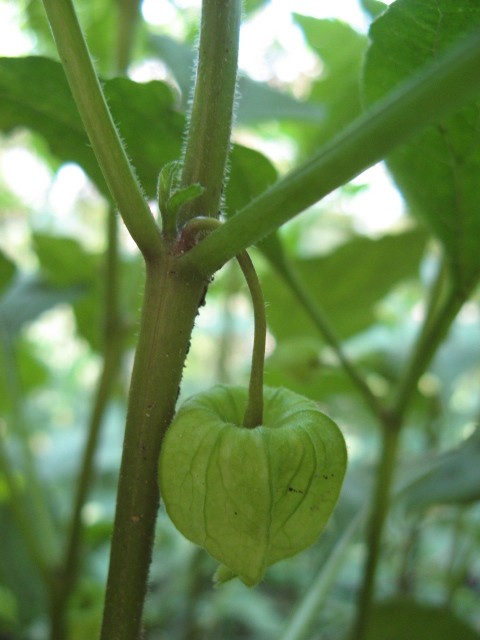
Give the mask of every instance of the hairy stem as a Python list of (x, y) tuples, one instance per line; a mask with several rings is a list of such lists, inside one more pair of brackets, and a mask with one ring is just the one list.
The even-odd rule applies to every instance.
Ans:
[(190, 264), (207, 276), (212, 274), (230, 259), (260, 240), (293, 217), (384, 157), (398, 145), (427, 125), (438, 120), (462, 105), (476, 94), (480, 87), (480, 33), (477, 32), (389, 94), (386, 98), (373, 106), (341, 133), (328, 142), (312, 159), (292, 172), (247, 205), (190, 252), (183, 257), (184, 265)]
[(45, 8), (66, 76), (89, 139), (114, 201), (132, 237), (145, 257), (153, 258), (163, 253), (163, 245), (158, 227), (154, 219), (131, 166), (107, 105), (71, 0), (43, 0)]
[(266, 324), (265, 304), (260, 283), (253, 264), (247, 252), (245, 251), (236, 256), (250, 291), (254, 314), (254, 338), (247, 407), (244, 416), (243, 426), (247, 428), (253, 428), (262, 424), (263, 418), (263, 387), (264, 365), (267, 323)]
[(134, 640), (140, 637), (142, 613), (147, 584), (159, 497), (157, 481), (157, 464), (163, 436), (173, 416), (193, 324), (199, 304), (207, 284), (205, 280), (186, 275), (178, 270), (174, 258), (168, 256), (166, 260), (147, 264), (147, 275), (141, 324), (130, 389), (126, 428), (118, 488), (117, 501), (101, 640)]
[(181, 209), (179, 222), (182, 225), (190, 219), (199, 215), (218, 217), (225, 177), (225, 169), (230, 146), (230, 139), (235, 95), (239, 34), (241, 14), (241, 0), (203, 0), (200, 42), (195, 87), (183, 168), (182, 185), (186, 187), (198, 183), (204, 187), (204, 193)]

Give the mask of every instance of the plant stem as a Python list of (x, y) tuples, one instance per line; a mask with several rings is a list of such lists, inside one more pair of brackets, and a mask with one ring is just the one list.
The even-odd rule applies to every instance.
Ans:
[(104, 350), (102, 370), (98, 382), (88, 427), (88, 435), (83, 454), (77, 485), (73, 511), (63, 561), (56, 579), (52, 600), (51, 623), (51, 640), (62, 640), (67, 636), (66, 623), (66, 611), (69, 599), (75, 587), (78, 577), (78, 568), (82, 547), (82, 536), (83, 530), (82, 513), (93, 479), (95, 454), (98, 447), (100, 432), (113, 385), (118, 373), (123, 335), (119, 320), (118, 305), (118, 232), (117, 217), (114, 210), (110, 209), (108, 216), (107, 227), (108, 244), (107, 249), (104, 292), (105, 312), (103, 335)]
[[(12, 336), (3, 333), (1, 343), (8, 387), (8, 393), (11, 405), (11, 423), (12, 431), (19, 443), (22, 456), (22, 467), (21, 472), (25, 477), (25, 482), (28, 489), (28, 497), (22, 501), (30, 522), (35, 521), (35, 532), (38, 542), (36, 546), (38, 551), (35, 555), (37, 562), (41, 557), (43, 568), (52, 568), (57, 562), (59, 541), (50, 503), (30, 445), (30, 433), (23, 414), (22, 393), (17, 360)], [(30, 537), (25, 528), (25, 521), (18, 520), (26, 539)], [(13, 474), (11, 487), (13, 491), (18, 482)], [(8, 461), (7, 453), (4, 449), (3, 457)], [(23, 489), (17, 487), (19, 492), (23, 494)]]
[(464, 299), (452, 283), (445, 291), (443, 284), (445, 276), (443, 263), (432, 286), (429, 303), (424, 322), (399, 383), (395, 397), (390, 408), (385, 415), (382, 449), (377, 474), (370, 519), (367, 545), (368, 549), (351, 640), (366, 640), (374, 596), (375, 578), (380, 556), (380, 548), (383, 531), (389, 507), (389, 502), (399, 438), (410, 402), (417, 388), (418, 381), (430, 363), (451, 324), (462, 306)]
[(187, 186), (198, 183), (206, 189), (203, 194), (182, 208), (179, 218), (181, 226), (190, 219), (200, 215), (218, 217), (224, 183), (225, 169), (230, 146), (230, 140), (235, 94), (240, 22), (241, 16), (241, 0), (203, 0), (199, 52), (194, 95), (189, 125), (189, 134), (186, 146), (183, 169), (182, 186)]
[(266, 319), (264, 298), (260, 283), (253, 264), (247, 252), (245, 251), (236, 256), (250, 291), (254, 314), (254, 338), (248, 396), (248, 401), (242, 425), (247, 428), (255, 428), (263, 423), (263, 387), (264, 365), (267, 326)]
[(163, 252), (163, 245), (158, 227), (154, 219), (131, 166), (107, 105), (71, 0), (43, 0), (48, 18), (71, 90), (91, 144), (113, 198), (132, 237), (145, 257), (152, 259)]
[[(431, 303), (432, 311), (427, 310), (425, 321), (414, 348), (411, 353), (411, 358), (407, 363), (399, 382), (390, 412), (398, 422), (402, 422), (411, 400), (416, 390), (419, 379), (427, 368), (456, 316), (465, 302), (465, 294), (460, 294), (454, 285), (450, 285), (447, 291), (442, 293), (443, 299), (439, 306), (438, 299), (433, 298)], [(438, 278), (444, 278), (441, 271)], [(434, 287), (441, 291), (435, 283)]]
[[(253, 264), (247, 252), (243, 251), (236, 257), (249, 288), (254, 312), (254, 339), (247, 408), (244, 417), (243, 426), (247, 428), (254, 428), (262, 424), (263, 416), (263, 387), (264, 365), (267, 326), (266, 319), (264, 296)], [(180, 236), (179, 243), (188, 249), (192, 248), (202, 241), (213, 231), (223, 224), (216, 219), (202, 216), (192, 219), (185, 225)]]
[(279, 227), (290, 219), (390, 153), (395, 147), (426, 126), (440, 119), (463, 104), (477, 93), (480, 87), (480, 32), (476, 32), (412, 78), (403, 83), (328, 143), (309, 161), (292, 172), (247, 205), (190, 252), (183, 257), (183, 263), (193, 265), (208, 277), (229, 260)]
[(119, 480), (116, 511), (101, 640), (134, 640), (141, 636), (141, 618), (147, 583), (159, 496), (157, 481), (157, 464), (163, 435), (173, 416), (194, 319), (207, 284), (202, 278), (186, 274), (178, 269), (175, 258), (169, 256), (159, 261), (147, 262), (147, 278), (139, 337), (132, 376), (123, 452)]
[[(145, 251), (147, 272), (141, 323), (131, 383), (119, 483), (101, 640), (135, 640), (141, 635), (141, 619), (146, 590), (160, 489), (157, 483), (157, 464), (163, 436), (173, 416), (195, 316), (209, 280), (198, 273), (195, 267), (184, 270), (179, 266), (179, 259), (172, 254), (158, 251), (150, 258)], [(214, 49), (216, 58), (212, 60), (209, 46), (201, 47), (198, 64), (201, 70), (197, 75), (197, 87), (209, 65), (211, 74), (220, 73), (222, 84), (235, 86), (236, 60), (240, 13), (240, 0), (219, 3), (212, 0), (204, 0), (201, 41), (218, 41), (224, 44), (224, 50)], [(219, 178), (223, 180), (229, 143), (216, 135), (215, 126), (226, 132), (225, 123), (231, 121), (233, 90), (229, 102), (223, 99), (215, 121), (208, 120), (213, 128), (209, 131), (198, 125), (205, 120), (199, 115), (192, 115), (185, 161), (187, 167), (193, 166), (194, 156), (199, 154), (206, 159), (200, 164), (205, 168), (211, 161), (214, 168), (194, 177), (191, 170), (187, 169), (184, 179), (188, 184), (200, 181), (209, 194), (215, 194)], [(219, 98), (215, 93), (219, 86), (211, 82), (194, 99), (196, 114), (202, 114), (213, 108)], [(223, 165), (210, 157), (210, 150), (223, 145)], [(177, 245), (173, 247), (174, 252), (188, 250)], [(224, 67), (225, 58), (231, 62)]]
[(131, 54), (136, 28), (139, 20), (141, 0), (118, 0), (117, 4), (118, 16), (118, 21), (116, 61), (117, 71), (122, 74), (126, 73), (131, 58)]
[(325, 602), (330, 586), (345, 560), (346, 551), (364, 521), (366, 513), (364, 508), (354, 516), (348, 526), (343, 531), (331, 552), (326, 559), (317, 576), (289, 619), (278, 640), (300, 640), (304, 638), (311, 637), (310, 632), (312, 624), (319, 610), (321, 604)]
[(396, 427), (384, 430), (382, 436), (382, 447), (379, 464), (375, 477), (375, 485), (372, 509), (369, 519), (367, 537), (367, 547), (368, 551), (363, 573), (363, 578), (357, 604), (357, 614), (351, 636), (352, 640), (362, 640), (366, 637), (372, 609), (376, 573), (380, 555), (382, 535), (390, 503), (390, 496), (399, 439), (400, 428)]

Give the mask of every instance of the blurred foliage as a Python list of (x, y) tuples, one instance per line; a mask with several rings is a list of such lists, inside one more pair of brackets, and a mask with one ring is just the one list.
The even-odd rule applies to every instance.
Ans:
[[(480, 171), (480, 151), (478, 125), (480, 102), (477, 100), (435, 127), (431, 127), (390, 156), (389, 165), (396, 180), (409, 203), (413, 213), (424, 219), (443, 244), (452, 263), (453, 272), (459, 286), (467, 291), (478, 279), (480, 268), (477, 239), (480, 234), (480, 221), (477, 213), (480, 202), (478, 179)], [(367, 102), (379, 99), (403, 79), (444, 50), (468, 31), (480, 26), (480, 15), (477, 1), (463, 2), (461, 10), (449, 0), (434, 3), (400, 0), (374, 24), (371, 30), (372, 45), (369, 49), (365, 71), (365, 82)], [(398, 29), (398, 20), (402, 20), (402, 29)], [(420, 41), (424, 44), (420, 47), (413, 45)]]
[[(480, 270), (478, 101), (393, 153), (387, 164), (406, 202), (406, 216), (370, 236), (351, 213), (371, 187), (350, 185), (258, 245), (254, 255), (265, 292), (270, 335), (265, 382), (288, 387), (318, 401), (345, 429), (351, 462), (339, 505), (322, 538), (306, 552), (269, 569), (266, 581), (251, 592), (235, 581), (212, 590), (213, 561), (177, 534), (161, 508), (146, 611), (146, 638), (184, 640), (207, 638), (277, 640), (328, 567), (328, 562), (355, 517), (367, 509), (378, 450), (378, 423), (330, 347), (281, 276), (286, 259), (333, 327), (343, 350), (378, 398), (388, 398), (408, 360), (440, 252), (445, 250), (458, 287), (472, 295), (417, 388), (406, 424), (378, 586), (383, 600), (376, 606), (369, 640), (479, 638), (479, 429), (480, 350), (478, 280)], [(107, 260), (105, 225), (109, 207), (107, 191), (68, 89), (40, 3), (23, 0), (23, 29), (36, 35), (29, 57), (0, 59), (0, 167), (6, 170), (0, 181), (0, 533), (0, 637), (37, 640), (48, 638), (48, 585), (36, 561), (21, 510), (24, 505), (35, 538), (37, 498), (63, 544), (67, 536), (78, 473), (108, 336), (105, 314)], [(343, 22), (296, 14), (292, 18), (317, 66), (300, 86), (272, 77), (268, 83), (240, 77), (238, 114), (223, 213), (229, 217), (275, 182), (286, 166), (297, 164), (361, 113), (363, 98), (369, 105), (480, 20), (477, 0), (397, 0), (388, 8), (376, 0), (361, 0), (365, 14), (375, 18), (369, 38)], [(165, 79), (144, 82), (112, 77), (119, 3), (108, 0), (93, 3), (82, 0), (76, 4), (114, 116), (146, 194), (154, 201), (158, 172), (166, 162), (180, 158), (191, 79), (197, 14), (168, 2), (175, 14), (175, 29), (140, 23), (131, 69), (155, 59), (166, 69)], [(95, 464), (95, 484), (83, 511), (84, 535), (81, 578), (69, 606), (70, 640), (94, 637), (100, 621), (130, 370), (143, 288), (144, 266), (121, 229), (117, 268), (118, 322), (123, 352), (106, 408)], [(181, 393), (203, 389), (214, 381), (247, 381), (253, 323), (243, 284), (231, 268), (219, 272), (198, 318)], [(361, 526), (350, 537), (304, 638), (342, 640), (353, 615), (361, 568)], [(42, 197), (22, 193), (6, 179), (12, 148), (20, 146), (48, 170), (49, 180)], [(63, 184), (65, 163), (75, 163), (88, 178), (81, 187), (63, 186), (64, 209), (59, 212), (53, 194)], [(245, 19), (252, 20), (270, 7), (268, 1), (245, 1)], [(277, 157), (276, 141), (288, 141), (289, 158)], [(37, 176), (24, 173), (23, 182), (35, 188)], [(280, 46), (276, 41), (268, 54), (274, 57)]]

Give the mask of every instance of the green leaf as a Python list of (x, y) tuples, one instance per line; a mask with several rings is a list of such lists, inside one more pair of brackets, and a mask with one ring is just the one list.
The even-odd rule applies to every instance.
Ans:
[(176, 190), (172, 194), (167, 203), (167, 211), (169, 215), (176, 216), (176, 215), (181, 207), (202, 195), (205, 190), (203, 186), (197, 183)]
[[(122, 285), (119, 289), (119, 306), (121, 313), (122, 324), (125, 331), (125, 338), (135, 343), (137, 336), (138, 319), (141, 305), (141, 294), (143, 290), (145, 275), (144, 261), (137, 254), (136, 256), (122, 259), (119, 264), (119, 281)], [(87, 294), (74, 302), (74, 312), (78, 331), (88, 342), (93, 349), (100, 351), (103, 347), (104, 334), (103, 329), (104, 316), (103, 307), (103, 302), (105, 294), (105, 284), (102, 278), (97, 277), (91, 281)]]
[(270, 186), (276, 182), (278, 173), (272, 163), (264, 156), (260, 153), (252, 149), (234, 144), (230, 158), (230, 170), (231, 178), (227, 183), (225, 192), (226, 214), (228, 218), (233, 215)]
[(241, 124), (252, 124), (273, 121), (278, 122), (286, 121), (304, 123), (313, 123), (317, 126), (321, 126), (324, 122), (326, 114), (323, 105), (310, 101), (300, 101), (287, 92), (274, 89), (267, 84), (255, 81), (245, 76), (240, 76), (238, 83), (239, 102), (236, 120)]
[[(346, 338), (367, 328), (374, 320), (374, 305), (379, 301), (398, 283), (417, 274), (425, 243), (425, 235), (417, 230), (393, 235), (388, 235), (375, 240), (359, 237), (343, 245), (324, 257), (308, 258), (293, 261), (294, 267), (320, 307), (328, 317), (338, 336)], [(303, 310), (293, 294), (276, 275), (270, 274), (263, 279), (265, 298), (269, 304), (268, 315), (269, 326), (276, 338), (281, 339), (294, 336), (307, 336), (318, 337), (318, 330)]]
[[(256, 197), (276, 182), (278, 175), (274, 166), (265, 156), (254, 150), (234, 144), (230, 159), (232, 179), (227, 183), (226, 192), (226, 218), (230, 217)], [(264, 253), (273, 264), (280, 266), (283, 262), (283, 250), (276, 231), (265, 238), (258, 244), (258, 248)]]
[(419, 509), (438, 504), (467, 504), (480, 500), (480, 426), (461, 445), (452, 451), (446, 452), (430, 462), (430, 468), (428, 472), (406, 488), (404, 498), (408, 507), (414, 509)]
[(13, 628), (18, 619), (18, 607), (15, 596), (13, 595), (11, 591), (0, 585), (0, 628), (3, 630)]
[(58, 288), (38, 278), (22, 278), (16, 280), (9, 288), (0, 300), (0, 326), (7, 335), (13, 336), (21, 330), (23, 325), (35, 319), (43, 313), (57, 305), (64, 303), (70, 303), (79, 298), (84, 292), (84, 288), (79, 285), (66, 288)]
[(440, 608), (411, 601), (398, 599), (376, 605), (373, 609), (369, 628), (366, 635), (366, 640), (417, 640), (451, 640), (455, 639), (462, 640), (480, 640), (480, 635), (448, 609), (444, 607)]
[(160, 172), (158, 180), (158, 198), (159, 208), (161, 212), (167, 212), (167, 203), (177, 183), (177, 179), (181, 168), (181, 164), (178, 160), (174, 160), (163, 166)]
[(283, 386), (317, 401), (330, 401), (332, 395), (338, 395), (346, 398), (352, 391), (352, 383), (342, 369), (334, 367), (322, 361), (320, 355), (324, 346), (320, 338), (296, 336), (278, 342), (273, 352), (266, 361), (265, 368), (265, 383), (271, 386)]
[(378, 0), (360, 0), (360, 4), (362, 8), (371, 18), (376, 18), (384, 12), (388, 7), (388, 5)]
[[(390, 156), (387, 162), (396, 182), (410, 205), (412, 213), (422, 219), (443, 244), (459, 288), (468, 291), (480, 275), (480, 230), (478, 177), (480, 173), (480, 101), (476, 100), (435, 126), (431, 126)], [(372, 46), (369, 50), (365, 70), (365, 96), (369, 104), (378, 100), (425, 64), (429, 63), (475, 27), (480, 25), (480, 13), (478, 0), (398, 0), (371, 27)]]
[(295, 14), (295, 20), (302, 29), (307, 42), (320, 58), (323, 68), (318, 80), (313, 83), (309, 97), (309, 103), (316, 103), (324, 109), (324, 116), (321, 121), (317, 120), (315, 129), (307, 127), (299, 134), (306, 152), (311, 153), (335, 134), (342, 130), (345, 126), (361, 113), (361, 103), (360, 80), (362, 64), (367, 45), (367, 38), (345, 23), (338, 20), (321, 20), (301, 15)]
[[(19, 626), (24, 629), (45, 614), (47, 603), (47, 596), (44, 583), (41, 579), (37, 570), (32, 564), (18, 528), (13, 518), (8, 504), (0, 503), (0, 525), (2, 549), (0, 556), (0, 574), (3, 588), (8, 590), (15, 602), (3, 602), (3, 607), (11, 607), (10, 614), (18, 618)], [(5, 630), (0, 625), (0, 630)]]
[[(238, 82), (238, 103), (236, 111), (236, 122), (243, 124), (250, 124), (261, 121), (284, 120), (314, 122), (321, 122), (324, 116), (324, 111), (321, 105), (298, 100), (290, 94), (273, 88), (265, 83), (257, 82), (245, 76), (240, 75)], [(192, 74), (195, 57), (191, 47), (168, 36), (162, 35), (157, 35), (152, 38), (156, 54), (167, 64), (174, 76), (182, 92), (183, 105), (186, 111), (191, 90)]]
[[(97, 0), (93, 3), (89, 0), (75, 0), (75, 8), (83, 30), (87, 38), (89, 50), (100, 72), (110, 72), (115, 63), (117, 49), (118, 5), (116, 0)], [(31, 29), (36, 49), (54, 56), (58, 55), (43, 5), (35, 0), (27, 0), (22, 7), (22, 30), (24, 26)]]
[(74, 238), (63, 236), (55, 236), (37, 233), (33, 235), (33, 244), (43, 273), (50, 283), (59, 287), (65, 287), (72, 285), (89, 283), (99, 276), (98, 269), (98, 257), (88, 253)]
[[(86, 136), (60, 64), (48, 59), (39, 57), (0, 59), (0, 129), (7, 133), (18, 127), (26, 127), (46, 138), (52, 152), (62, 161), (76, 162), (81, 166), (101, 191), (108, 197), (108, 191)], [(104, 89), (115, 120), (125, 141), (128, 154), (149, 197), (156, 197), (159, 170), (162, 166), (180, 157), (184, 123), (184, 118), (176, 109), (171, 89), (164, 83), (156, 81), (142, 84), (123, 78), (118, 78), (104, 82)], [(269, 161), (258, 152), (235, 144), (231, 156), (231, 175), (226, 191), (227, 206), (231, 212), (239, 209), (276, 180), (276, 171)], [(29, 86), (29, 91), (25, 93), (24, 87)]]
[[(0, 129), (7, 133), (20, 126), (35, 131), (46, 139), (52, 152), (62, 161), (69, 161), (78, 163), (103, 193), (108, 196), (108, 191), (85, 133), (62, 68), (58, 62), (40, 57), (0, 58)], [(104, 82), (104, 89), (114, 118), (125, 141), (128, 153), (135, 167), (144, 188), (150, 197), (155, 197), (159, 169), (164, 164), (180, 155), (184, 118), (176, 111), (172, 92), (166, 84), (158, 81), (140, 84), (125, 78), (117, 78)]]
[[(32, 390), (44, 384), (48, 379), (48, 373), (44, 364), (36, 357), (35, 352), (30, 344), (24, 340), (18, 339), (14, 344), (16, 364), (18, 371), (19, 382), (22, 393), (27, 394)], [(5, 356), (4, 350), (0, 348), (0, 410), (10, 410), (12, 406), (11, 387), (10, 362)]]
[(6, 257), (4, 253), (0, 251), (0, 294), (6, 289), (11, 282), (16, 272), (16, 266), (10, 259)]
[(159, 467), (159, 486), (167, 511), (177, 528), (189, 539), (202, 546), (224, 566), (216, 576), (222, 581), (238, 575), (245, 584), (252, 586), (260, 581), (269, 565), (295, 554), (313, 544), (324, 529), (338, 498), (346, 467), (346, 447), (340, 430), (312, 401), (285, 389), (264, 388), (264, 417), (262, 425), (253, 429), (242, 428), (247, 399), (247, 388), (216, 386), (205, 393), (192, 397), (182, 406), (168, 430), (161, 451)]

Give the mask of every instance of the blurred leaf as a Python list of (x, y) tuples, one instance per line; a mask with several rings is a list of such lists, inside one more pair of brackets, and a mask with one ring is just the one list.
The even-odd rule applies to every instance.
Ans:
[[(272, 163), (264, 156), (258, 152), (248, 148), (234, 145), (230, 159), (232, 178), (227, 184), (226, 191), (226, 213), (228, 217), (234, 214), (261, 193), (276, 182), (278, 173)], [(283, 251), (276, 230), (260, 242), (258, 247), (274, 265), (281, 266), (283, 258)]]
[[(324, 116), (324, 111), (321, 105), (298, 100), (291, 94), (274, 88), (265, 83), (257, 82), (244, 75), (240, 75), (238, 79), (238, 102), (235, 121), (243, 125), (263, 121), (293, 120), (315, 122), (321, 122)], [(183, 106), (186, 111), (191, 91), (191, 87), (195, 56), (191, 47), (168, 36), (162, 35), (155, 35), (152, 40), (156, 52), (170, 69), (181, 91)]]
[(2, 584), (14, 597), (17, 607), (19, 623), (25, 627), (44, 614), (47, 606), (45, 589), (39, 575), (30, 561), (21, 536), (17, 527), (12, 518), (10, 510), (4, 504), (0, 504), (0, 520), (1, 542), (2, 547), (0, 555), (0, 577)]
[[(21, 58), (0, 58), (0, 129), (6, 133), (20, 126), (34, 130), (46, 139), (52, 152), (62, 161), (72, 161), (79, 164), (103, 193), (108, 194), (106, 186), (87, 138), (60, 64), (52, 60), (39, 57)], [(118, 78), (104, 82), (104, 88), (113, 116), (126, 143), (127, 150), (145, 190), (150, 197), (155, 197), (158, 173), (162, 165), (180, 155), (184, 119), (175, 109), (173, 96), (169, 87), (164, 83), (156, 81), (144, 84), (139, 84), (125, 78)]]
[(265, 83), (257, 82), (245, 76), (240, 76), (238, 83), (239, 104), (236, 120), (241, 124), (250, 124), (265, 121), (293, 121), (314, 123), (318, 126), (323, 124), (325, 117), (325, 110), (322, 105), (306, 101), (301, 101), (285, 91), (280, 91)]
[(107, 191), (82, 126), (62, 69), (59, 63), (45, 58), (0, 58), (0, 129), (7, 133), (20, 126), (30, 128), (44, 137), (48, 142), (53, 153), (61, 160), (78, 162), (102, 191)]
[(243, 5), (243, 9), (247, 15), (257, 10), (267, 4), (268, 0), (244, 0)]
[[(480, 173), (480, 99), (435, 126), (430, 127), (391, 155), (388, 160), (388, 165), (414, 214), (423, 219), (441, 241), (449, 258), (457, 284), (467, 292), (480, 275), (480, 191), (477, 186)], [(451, 45), (480, 23), (478, 0), (398, 0), (371, 27), (372, 44), (368, 53), (365, 71), (365, 93), (368, 104), (378, 100), (425, 64), (430, 62)]]
[[(123, 326), (127, 333), (127, 337), (133, 343), (136, 339), (136, 333), (138, 325), (138, 317), (140, 312), (144, 281), (144, 261), (138, 256), (121, 258), (119, 266), (119, 281), (121, 285), (119, 289), (119, 306)], [(93, 349), (100, 351), (103, 346), (103, 329), (104, 313), (102, 304), (105, 293), (105, 284), (102, 278), (96, 277), (91, 282), (88, 294), (74, 302), (74, 312), (78, 331), (82, 337), (86, 339)]]
[[(15, 342), (15, 352), (16, 362), (21, 390), (25, 394), (45, 383), (48, 379), (48, 373), (46, 368), (42, 362), (36, 357), (31, 345), (25, 340), (20, 339)], [(0, 410), (7, 410), (11, 408), (10, 385), (8, 382), (9, 370), (9, 366), (5, 359), (4, 350), (0, 348)]]
[(0, 585), (0, 630), (6, 631), (8, 629), (12, 629), (17, 621), (18, 609), (15, 597), (11, 591)]
[[(109, 72), (114, 64), (116, 51), (115, 47), (117, 36), (116, 32), (117, 20), (117, 0), (96, 0), (92, 2), (88, 0), (75, 0), (75, 9), (88, 42), (89, 49), (97, 68), (102, 73)], [(28, 0), (22, 4), (24, 22), (23, 27), (30, 29), (35, 40), (37, 52), (41, 47), (41, 52), (56, 56), (57, 53), (43, 5), (35, 0)]]
[(373, 609), (369, 628), (366, 636), (367, 640), (459, 640), (480, 640), (480, 635), (458, 618), (447, 607), (440, 608), (422, 604), (412, 601), (399, 599), (377, 604)]
[(429, 506), (439, 504), (466, 504), (480, 500), (480, 427), (477, 427), (470, 437), (468, 438), (455, 449), (444, 453), (430, 461), (430, 470), (424, 475), (407, 487), (404, 492), (404, 498), (408, 507), (414, 509), (422, 509)]
[(125, 141), (128, 154), (137, 172), (141, 183), (148, 196), (156, 199), (157, 180), (161, 168), (166, 162), (180, 158), (184, 129), (184, 117), (176, 109), (172, 92), (168, 85), (162, 82), (154, 81), (142, 84), (123, 78), (116, 78), (104, 83), (105, 91), (113, 116)]
[(16, 268), (15, 264), (0, 251), (0, 295), (4, 290), (10, 283), (16, 272)]
[(310, 153), (339, 131), (361, 113), (360, 77), (363, 60), (367, 45), (367, 38), (353, 29), (350, 25), (338, 20), (321, 20), (295, 13), (295, 20), (302, 29), (308, 44), (318, 55), (323, 66), (319, 79), (313, 83), (308, 102), (320, 104), (325, 112), (324, 118), (317, 122), (317, 128), (305, 127), (300, 134), (306, 152)]
[[(61, 67), (57, 62), (43, 58), (31, 57), (22, 59), (6, 58), (0, 59), (0, 129), (7, 132), (19, 126), (30, 128), (46, 138), (52, 151), (60, 160), (77, 162), (106, 196), (107, 189), (85, 134)], [(166, 84), (158, 81), (140, 84), (124, 78), (117, 78), (103, 83), (114, 118), (125, 141), (127, 150), (147, 195), (152, 198), (156, 197), (158, 174), (163, 164), (180, 157), (184, 120), (183, 116), (176, 111), (171, 91)], [(257, 152), (237, 145), (232, 154), (227, 200), (233, 211), (247, 203), (252, 194), (259, 193), (263, 185), (268, 185), (275, 181), (276, 173), (270, 162)], [(30, 87), (28, 92), (23, 91), (25, 86)]]
[(277, 172), (274, 166), (267, 158), (257, 151), (237, 145), (235, 145), (230, 156), (230, 166), (231, 178), (227, 183), (225, 196), (227, 211), (227, 216), (235, 215), (235, 213), (263, 191), (276, 182), (277, 178)]
[(35, 319), (43, 313), (57, 305), (71, 302), (77, 299), (84, 293), (84, 289), (79, 286), (64, 288), (55, 287), (35, 277), (23, 278), (16, 280), (0, 299), (0, 328), (6, 335), (13, 336), (18, 333), (25, 324)]
[(295, 336), (291, 338), (280, 341), (265, 363), (265, 385), (286, 387), (296, 392), (318, 401), (327, 399), (333, 395), (341, 395), (345, 397), (352, 391), (352, 384), (342, 369), (328, 365), (321, 360), (321, 352), (324, 345), (321, 340), (310, 337)]
[(43, 272), (50, 283), (60, 287), (71, 285), (88, 283), (98, 276), (97, 257), (87, 252), (77, 241), (70, 237), (41, 234), (33, 234), (34, 247)]
[[(293, 262), (295, 269), (306, 287), (328, 317), (338, 336), (343, 339), (367, 328), (374, 320), (373, 306), (387, 294), (398, 282), (416, 275), (425, 245), (425, 235), (417, 229), (394, 235), (387, 235), (375, 240), (359, 237), (345, 244), (326, 256), (302, 259)], [(319, 336), (319, 332), (291, 292), (276, 275), (270, 274), (263, 279), (265, 297), (268, 303), (268, 318), (269, 326), (276, 338), (281, 339), (294, 336)]]
[(74, 301), (73, 305), (78, 331), (90, 344), (94, 348), (99, 349), (101, 345), (101, 335), (103, 316), (102, 300), (104, 295), (104, 285), (101, 275), (101, 269), (99, 256), (88, 253), (77, 241), (69, 237), (40, 234), (34, 234), (33, 239), (35, 249), (43, 274), (50, 283), (56, 286), (65, 287), (82, 284), (85, 295)]
[(378, 0), (360, 0), (360, 4), (363, 10), (372, 18), (376, 18), (384, 12), (388, 7), (388, 5)]
[(100, 585), (93, 582), (84, 582), (77, 589), (73, 596), (69, 612), (69, 623), (70, 627), (69, 640), (84, 640), (87, 638), (95, 638), (99, 636), (102, 618), (103, 602), (104, 591)]

